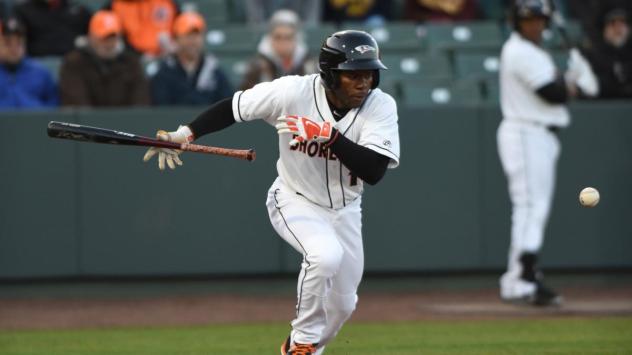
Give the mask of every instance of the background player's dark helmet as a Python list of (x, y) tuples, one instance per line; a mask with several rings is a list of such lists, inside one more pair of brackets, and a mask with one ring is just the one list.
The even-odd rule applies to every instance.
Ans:
[(379, 70), (388, 68), (380, 61), (380, 54), (378, 45), (374, 38), (369, 34), (362, 31), (348, 30), (334, 33), (325, 40), (321, 48), (319, 58), (319, 69), (320, 75), (328, 89), (333, 89), (337, 88), (339, 84), (338, 71), (355, 70), (373, 70), (374, 72), (372, 88), (376, 88), (379, 83)]
[(514, 0), (514, 3), (512, 11), (512, 19), (515, 30), (519, 30), (518, 23), (520, 19), (523, 19), (535, 17), (542, 17), (548, 20), (552, 17), (552, 8), (549, 2), (551, 0)]

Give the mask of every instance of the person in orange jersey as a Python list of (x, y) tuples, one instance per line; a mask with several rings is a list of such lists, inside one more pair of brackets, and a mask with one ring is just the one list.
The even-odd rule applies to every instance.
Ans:
[(154, 57), (163, 55), (169, 52), (170, 47), (173, 22), (180, 11), (178, 3), (173, 0), (111, 0), (104, 5), (104, 9), (113, 11), (120, 18), (122, 25), (125, 39), (131, 48), (142, 54)]

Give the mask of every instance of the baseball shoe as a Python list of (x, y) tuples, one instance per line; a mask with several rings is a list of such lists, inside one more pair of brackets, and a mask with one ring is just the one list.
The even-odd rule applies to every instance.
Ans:
[(556, 292), (552, 289), (546, 286), (539, 280), (536, 284), (537, 288), (535, 293), (531, 296), (530, 303), (536, 306), (560, 306), (563, 300), (561, 296)]
[[(301, 344), (295, 343), (289, 344), (289, 339), (283, 343), (281, 350), (282, 355), (315, 355), (317, 350), (316, 347), (317, 344)], [(289, 349), (285, 352), (284, 351), (285, 349)]]
[(281, 351), (281, 355), (287, 355), (289, 350), (290, 350), (290, 341), (291, 343), (290, 337), (292, 336), (288, 336), (286, 340), (282, 343), (280, 351)]

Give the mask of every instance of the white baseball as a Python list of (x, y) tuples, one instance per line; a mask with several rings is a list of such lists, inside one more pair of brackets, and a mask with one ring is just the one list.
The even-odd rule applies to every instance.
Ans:
[(592, 187), (587, 187), (583, 189), (582, 189), (579, 195), (579, 200), (582, 205), (586, 207), (593, 207), (597, 205), (600, 200), (600, 196), (598, 190)]

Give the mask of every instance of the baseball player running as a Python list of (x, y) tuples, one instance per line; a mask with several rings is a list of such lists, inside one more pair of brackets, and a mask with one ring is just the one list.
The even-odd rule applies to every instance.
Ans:
[(513, 7), (514, 30), (502, 48), (500, 74), (501, 106), (503, 118), (497, 133), (497, 140), (500, 159), (509, 183), (509, 192), (513, 207), (510, 250), (507, 270), (499, 281), (501, 298), (508, 301), (523, 301), (535, 305), (552, 305), (560, 303), (561, 297), (553, 290), (544, 286), (542, 275), (537, 265), (538, 253), (543, 243), (545, 225), (548, 219), (553, 196), (557, 161), (560, 151), (560, 144), (557, 134), (561, 129), (569, 125), (570, 118), (565, 103), (579, 92), (593, 96), (597, 90), (597, 82), (589, 66), (576, 49), (571, 51), (568, 70), (563, 76), (559, 75), (551, 56), (540, 46), (542, 33), (546, 28), (551, 17), (551, 8), (546, 0), (516, 0)]
[[(381, 69), (387, 69), (381, 62), (377, 43), (369, 34), (359, 31), (343, 31), (332, 34), (323, 44), (319, 56), (319, 74), (303, 76), (286, 76), (273, 81), (259, 84), (250, 89), (236, 92), (232, 98), (218, 102), (189, 124), (171, 132), (158, 131), (158, 139), (179, 142), (189, 142), (206, 134), (226, 128), (234, 123), (262, 119), (276, 127), (279, 134), (279, 159), (277, 163), (278, 176), (269, 190), (266, 203), (271, 223), (279, 235), (304, 257), (298, 279), (296, 314), (290, 335), (281, 347), (281, 353), (289, 355), (323, 354), (326, 344), (331, 342), (355, 308), (357, 300), (356, 292), (363, 272), (363, 246), (361, 232), (361, 198), (364, 182), (373, 185), (380, 181), (388, 168), (396, 168), (399, 163), (399, 141), (396, 102), (378, 88)], [(144, 157), (145, 162), (157, 153), (159, 169), (181, 165), (178, 151), (151, 147)]]

